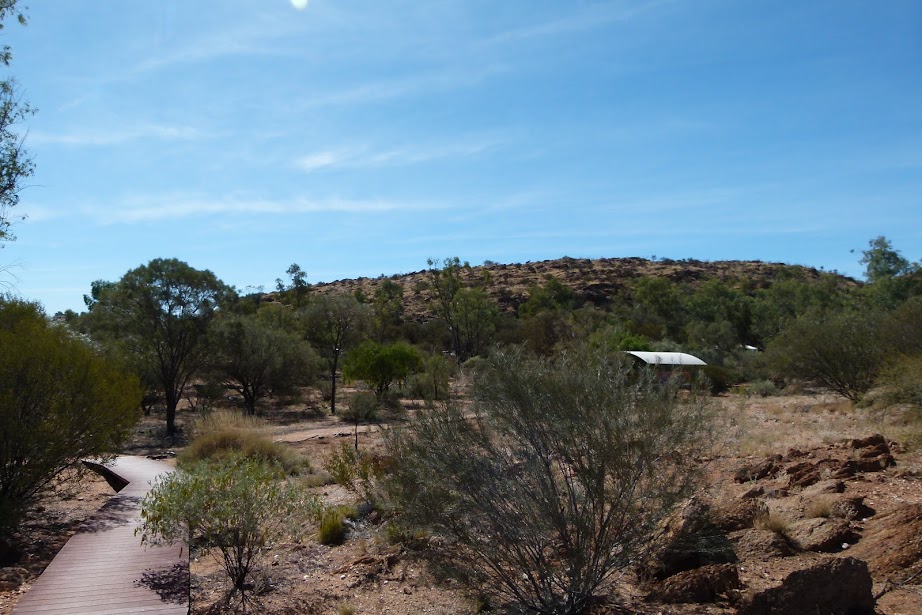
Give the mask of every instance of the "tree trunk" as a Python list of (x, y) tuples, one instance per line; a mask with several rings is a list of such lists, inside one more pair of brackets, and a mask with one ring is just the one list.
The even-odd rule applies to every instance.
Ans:
[(248, 416), (256, 416), (256, 409), (257, 397), (255, 391), (250, 387), (244, 386), (240, 390), (244, 399), (245, 412)]
[(336, 394), (336, 370), (335, 365), (331, 372), (331, 416), (336, 414), (335, 408)]
[(167, 435), (171, 438), (175, 436), (176, 430), (175, 425), (176, 409), (179, 401), (175, 391), (170, 390), (165, 392), (166, 418), (166, 424)]

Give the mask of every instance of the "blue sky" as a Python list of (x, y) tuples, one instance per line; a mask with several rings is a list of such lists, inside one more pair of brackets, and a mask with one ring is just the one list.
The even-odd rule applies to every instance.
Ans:
[(157, 257), (177, 257), (238, 287), (271, 286), (293, 261), (301, 265), (311, 282), (420, 270), (428, 257), (458, 256), (473, 263), (627, 256), (784, 261), (861, 275), (857, 252), (883, 233), (911, 260), (922, 259), (922, 2), (906, 1), (568, 0), (390, 0), (164, 0), (144, 2), (30, 2), (28, 27), (8, 23), (1, 38), (14, 49), (12, 73), (39, 113), (29, 121), (26, 144), (38, 165), (17, 209), (29, 218), (13, 227), (18, 239), (0, 250), (3, 280), (23, 296), (42, 301), (50, 312), (83, 308), (82, 297), (94, 279), (116, 280), (128, 270)]

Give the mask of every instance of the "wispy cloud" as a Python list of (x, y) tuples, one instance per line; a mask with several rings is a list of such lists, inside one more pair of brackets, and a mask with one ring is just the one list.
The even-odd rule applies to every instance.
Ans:
[(432, 209), (436, 207), (428, 203), (407, 203), (382, 200), (330, 199), (313, 199), (301, 197), (276, 200), (256, 197), (232, 196), (213, 198), (206, 197), (161, 195), (129, 198), (115, 206), (95, 206), (86, 208), (85, 212), (104, 224), (127, 224), (218, 215), (282, 215), (320, 213), (364, 213), (368, 214)]
[(590, 4), (587, 8), (564, 17), (505, 31), (482, 41), (482, 45), (496, 45), (536, 38), (556, 36), (581, 32), (605, 26), (614, 22), (628, 21), (656, 7), (673, 2), (675, 0), (654, 0), (643, 2), (611, 2)]
[(131, 72), (137, 74), (165, 68), (174, 65), (209, 61), (228, 57), (293, 55), (299, 52), (296, 48), (284, 45), (284, 41), (304, 32), (306, 27), (304, 20), (263, 16), (251, 21), (247, 20), (241, 25), (228, 30), (214, 31), (187, 41), (173, 49), (149, 58), (134, 66)]
[(424, 71), (390, 79), (368, 82), (320, 93), (301, 102), (300, 106), (306, 108), (366, 104), (406, 97), (422, 93), (429, 93), (476, 86), (489, 79), (508, 71), (507, 67), (495, 64), (470, 69), (453, 69), (445, 68), (435, 71)]
[(433, 144), (425, 145), (415, 144), (377, 150), (367, 146), (319, 151), (296, 158), (293, 162), (293, 166), (301, 171), (308, 172), (334, 168), (369, 168), (399, 166), (407, 166), (445, 159), (473, 157), (504, 143), (499, 139), (485, 139), (484, 140), (456, 143), (444, 145)]
[(109, 146), (144, 140), (183, 141), (194, 141), (215, 138), (215, 134), (206, 132), (190, 126), (150, 124), (143, 124), (121, 128), (102, 128), (95, 130), (81, 130), (56, 133), (36, 132), (30, 133), (28, 139), (30, 144), (52, 144), (72, 146)]

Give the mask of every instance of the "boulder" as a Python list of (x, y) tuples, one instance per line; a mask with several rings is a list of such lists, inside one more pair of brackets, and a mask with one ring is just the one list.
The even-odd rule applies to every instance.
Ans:
[(706, 565), (696, 569), (681, 572), (658, 583), (651, 593), (651, 597), (662, 602), (671, 603), (704, 603), (715, 602), (722, 594), (742, 588), (736, 564)]
[(799, 462), (787, 468), (786, 472), (788, 476), (790, 487), (806, 487), (818, 483), (822, 478), (819, 470), (814, 463), (807, 462)]
[(853, 529), (847, 520), (839, 518), (821, 518), (815, 518), (798, 520), (790, 524), (787, 534), (788, 538), (799, 548), (805, 551), (822, 552), (837, 552), (849, 547), (858, 541), (860, 537)]
[(802, 498), (811, 498), (820, 495), (843, 493), (847, 487), (842, 480), (833, 480), (824, 480), (806, 488), (801, 493)]
[(781, 455), (776, 455), (761, 462), (752, 464), (748, 464), (740, 468), (735, 472), (734, 477), (735, 481), (741, 483), (773, 476), (783, 469), (781, 463), (783, 459)]
[(888, 454), (867, 458), (851, 459), (841, 462), (833, 471), (831, 478), (836, 479), (842, 479), (852, 477), (859, 473), (869, 473), (882, 471), (896, 464), (894, 458)]
[(753, 527), (753, 522), (757, 517), (767, 515), (769, 511), (767, 506), (761, 499), (747, 498), (713, 510), (712, 517), (714, 525), (721, 530), (729, 532)]
[(871, 572), (878, 581), (889, 580), (899, 582), (915, 574), (922, 573), (922, 504), (906, 504), (875, 517), (866, 524), (861, 542), (850, 551), (851, 555), (865, 559)]
[(865, 438), (851, 439), (848, 444), (854, 449), (860, 449), (878, 446), (882, 445), (886, 447), (888, 446), (887, 442), (883, 435), (879, 434), (875, 434)]
[(852, 557), (840, 558), (831, 558), (803, 569), (794, 571), (784, 578), (780, 585), (757, 592), (744, 601), (738, 611), (738, 615), (781, 615), (821, 613), (825, 615), (873, 615), (875, 602), (872, 592), (872, 581), (866, 562)]
[(660, 539), (654, 544), (649, 557), (637, 567), (638, 576), (647, 581), (659, 581), (683, 571), (695, 569), (705, 565), (731, 563), (736, 562), (736, 555), (726, 533), (715, 525), (710, 505), (693, 498), (680, 512), (669, 519)]
[(731, 537), (735, 543), (735, 550), (741, 561), (750, 561), (754, 560), (769, 561), (774, 558), (791, 556), (795, 551), (785, 537), (773, 531), (750, 528), (734, 533)]
[(832, 506), (832, 516), (838, 517), (848, 520), (865, 519), (875, 515), (876, 511), (864, 503), (864, 496), (851, 496), (838, 499)]

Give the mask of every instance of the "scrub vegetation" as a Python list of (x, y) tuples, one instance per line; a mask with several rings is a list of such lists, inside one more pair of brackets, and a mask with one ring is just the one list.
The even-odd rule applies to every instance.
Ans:
[[(690, 497), (706, 493), (716, 434), (726, 443), (737, 428), (716, 410), (729, 393), (755, 407), (806, 390), (839, 397), (843, 412), (874, 413), (896, 407), (906, 419), (904, 444), (912, 447), (922, 406), (917, 378), (922, 357), (922, 273), (884, 238), (875, 238), (864, 253), (867, 283), (787, 264), (556, 260), (537, 264), (471, 266), (457, 259), (434, 260), (418, 274), (313, 286), (302, 268), (293, 265), (273, 293), (241, 296), (212, 273), (173, 259), (157, 259), (114, 282), (96, 281), (86, 298), (87, 311), (45, 317), (37, 307), (7, 298), (2, 304), (5, 435), (25, 428), (14, 444), (22, 446), (44, 433), (91, 424), (98, 443), (83, 449), (67, 439), (44, 475), (32, 478), (37, 452), (8, 454), (12, 442), (4, 440), (4, 513), (8, 527), (61, 470), (87, 455), (116, 452), (144, 408), (146, 425), (165, 417), (152, 446), (180, 448), (179, 473), (158, 485), (145, 502), (144, 540), (186, 540), (221, 563), (231, 595), (246, 604), (273, 586), (265, 554), (287, 541), (312, 541), (331, 549), (350, 549), (356, 540), (378, 540), (416, 553), (487, 607), (539, 613), (585, 613), (600, 599), (617, 601), (617, 584), (653, 556)], [(796, 509), (762, 510), (749, 523), (797, 545), (801, 523), (849, 522), (858, 515), (831, 495), (819, 494)], [(709, 364), (692, 379), (666, 379), (625, 363), (624, 350), (681, 351), (699, 356)], [(854, 452), (843, 467), (887, 468), (886, 441), (865, 456)], [(313, 438), (327, 454), (309, 461), (294, 451)], [(28, 371), (32, 355), (59, 372)], [(44, 396), (52, 387), (48, 377), (73, 395)], [(788, 469), (797, 480), (811, 466)], [(761, 473), (760, 466), (747, 469), (747, 481)], [(242, 517), (233, 504), (246, 499)]]

